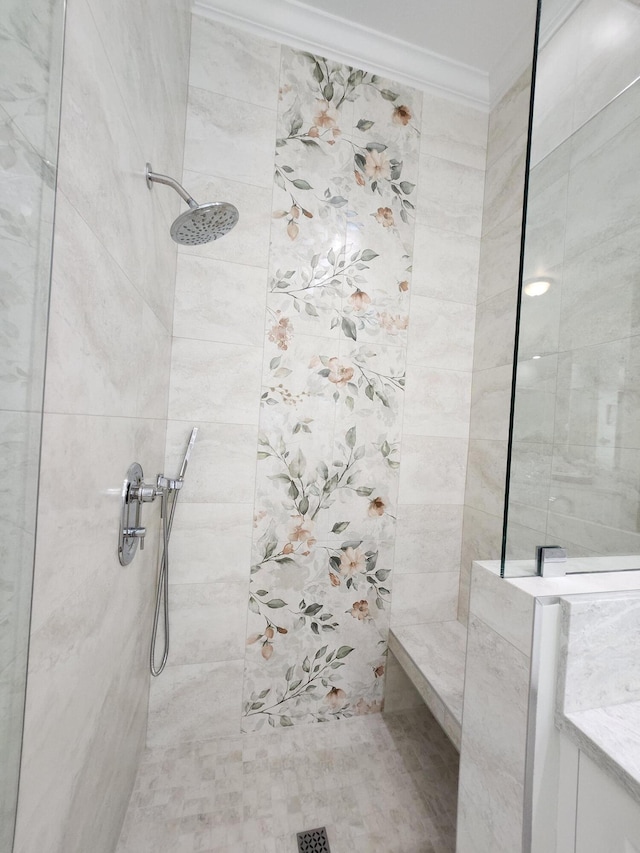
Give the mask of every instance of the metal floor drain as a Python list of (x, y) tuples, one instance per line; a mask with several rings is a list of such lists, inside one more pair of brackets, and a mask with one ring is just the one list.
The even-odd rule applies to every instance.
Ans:
[(330, 849), (326, 831), (324, 827), (319, 828), (297, 833), (298, 853), (330, 853)]

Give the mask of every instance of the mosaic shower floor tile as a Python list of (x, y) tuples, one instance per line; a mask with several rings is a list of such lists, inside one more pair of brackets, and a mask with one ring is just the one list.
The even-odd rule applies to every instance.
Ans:
[(176, 747), (148, 749), (143, 757), (116, 853), (275, 853), (296, 853), (298, 833), (310, 827), (326, 827), (332, 853), (453, 853), (455, 844), (458, 755), (427, 709), (421, 709), (385, 715), (375, 714), (319, 725), (310, 725), (192, 743)]

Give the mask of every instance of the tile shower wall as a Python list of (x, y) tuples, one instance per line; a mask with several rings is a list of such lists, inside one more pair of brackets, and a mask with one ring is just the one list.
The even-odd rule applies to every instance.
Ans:
[(148, 192), (144, 178), (145, 160), (166, 171), (179, 170), (182, 159), (190, 17), (187, 2), (68, 0), (53, 268), (46, 378), (38, 524), (24, 744), (15, 850), (24, 853), (46, 850), (55, 853), (110, 853), (116, 844), (145, 736), (148, 686), (147, 660), (158, 529), (152, 508), (145, 519), (150, 529), (148, 546), (126, 570), (119, 565), (116, 548), (122, 480), (129, 464), (138, 459), (151, 478), (162, 468), (165, 442), (172, 312), (176, 253), (167, 229), (180, 204), (169, 192)]
[(490, 113), (475, 334), (469, 451), (465, 490), (458, 619), (467, 621), (471, 567), (473, 560), (497, 559), (500, 555), (515, 328), (520, 250), (526, 143), (529, 110), (530, 74), (524, 73)]
[(276, 45), (194, 15), (184, 181), (197, 198), (226, 198), (240, 209), (240, 224), (223, 241), (179, 251), (166, 468), (176, 468), (191, 425), (202, 427), (175, 522), (171, 596), (173, 628), (170, 666), (152, 685), (149, 742), (153, 747), (270, 725), (339, 717), (380, 708), (389, 618), (403, 624), (455, 618), (456, 612), (487, 116), (447, 100), (421, 93), (371, 75)]

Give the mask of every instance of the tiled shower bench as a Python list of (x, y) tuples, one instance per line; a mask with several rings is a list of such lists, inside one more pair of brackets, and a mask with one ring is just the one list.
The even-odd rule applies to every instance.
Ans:
[(389, 634), (389, 647), (427, 706), (458, 750), (460, 750), (467, 633), (465, 626), (457, 621), (394, 627)]

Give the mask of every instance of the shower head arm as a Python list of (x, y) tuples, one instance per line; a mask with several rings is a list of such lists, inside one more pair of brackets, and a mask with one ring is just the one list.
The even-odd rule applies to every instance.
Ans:
[(146, 179), (148, 187), (151, 188), (152, 182), (164, 184), (174, 189), (188, 205), (192, 210), (197, 208), (198, 204), (176, 180), (168, 176), (153, 172), (150, 164), (146, 163)]

